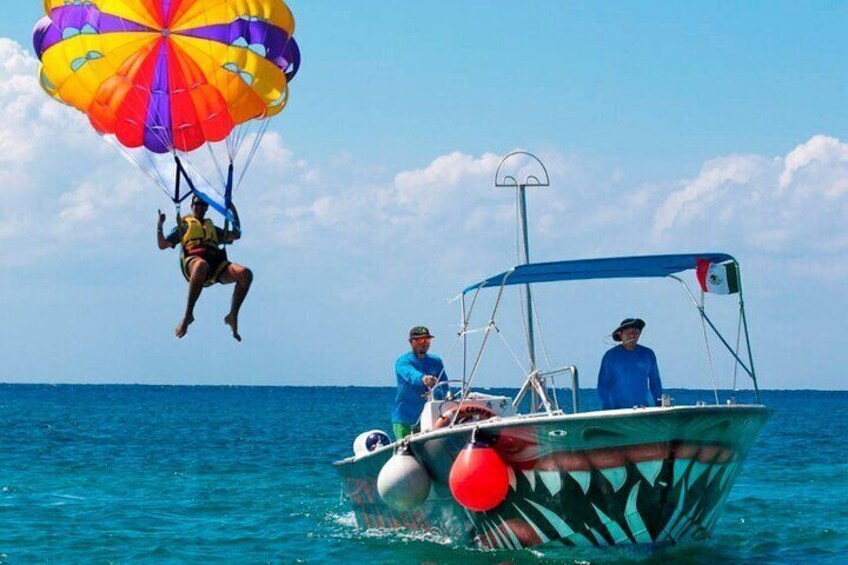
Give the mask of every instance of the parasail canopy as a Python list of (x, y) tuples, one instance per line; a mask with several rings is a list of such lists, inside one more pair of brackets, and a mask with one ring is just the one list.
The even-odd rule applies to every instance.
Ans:
[(51, 96), (87, 114), (93, 127), (101, 134), (114, 134), (121, 144), (130, 148), (143, 146), (154, 153), (193, 151), (205, 143), (224, 140), (236, 126), (249, 120), (273, 116), (282, 110), (287, 100), (288, 84), (299, 67), (300, 53), (293, 38), (294, 18), (282, 0), (108, 0), (92, 1), (44, 0), (46, 16), (39, 21), (33, 32), (34, 49), (42, 63), (39, 82)]

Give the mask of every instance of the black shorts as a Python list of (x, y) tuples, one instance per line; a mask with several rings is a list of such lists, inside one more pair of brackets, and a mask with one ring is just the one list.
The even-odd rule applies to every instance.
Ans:
[(226, 269), (230, 263), (225, 249), (212, 249), (208, 248), (200, 251), (189, 254), (183, 253), (181, 260), (181, 271), (188, 282), (189, 279), (188, 264), (190, 260), (196, 257), (202, 259), (208, 263), (209, 267), (209, 272), (203, 286), (210, 286), (218, 282), (221, 275)]

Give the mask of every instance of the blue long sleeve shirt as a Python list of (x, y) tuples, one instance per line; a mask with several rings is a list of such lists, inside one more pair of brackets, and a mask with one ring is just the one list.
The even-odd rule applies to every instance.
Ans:
[[(422, 381), (423, 375), (431, 375), (439, 378), (439, 382), (447, 381), (447, 375), (443, 373), (444, 366), (442, 361), (438, 356), (427, 354), (421, 359), (411, 351), (399, 357), (395, 366), (397, 385), (397, 391), (392, 411), (392, 422), (413, 425), (418, 421), (426, 400), (425, 395), (428, 389)], [(444, 387), (437, 387), (433, 389), (435, 398), (441, 398), (444, 393)]]
[(630, 351), (621, 346), (617, 346), (607, 351), (602, 360), (598, 378), (598, 392), (603, 409), (630, 408), (634, 406), (654, 406), (660, 403), (658, 399), (662, 396), (663, 390), (655, 354), (651, 349), (637, 344), (634, 350)]

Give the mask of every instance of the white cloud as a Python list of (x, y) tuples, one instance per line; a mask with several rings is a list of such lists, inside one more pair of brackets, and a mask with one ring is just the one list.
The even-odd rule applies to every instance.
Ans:
[(14, 77), (22, 75), (28, 75), (38, 67), (38, 63), (26, 50), (22, 49), (20, 45), (11, 39), (0, 37), (0, 52), (4, 55), (0, 62), (0, 80), (4, 80), (8, 77)]
[(464, 179), (468, 177), (491, 177), (500, 160), (500, 156), (490, 153), (486, 153), (478, 159), (455, 150), (449, 154), (435, 158), (426, 168), (398, 173), (395, 178), (395, 186), (402, 195), (417, 190), (445, 187), (455, 187)]
[(683, 188), (674, 191), (663, 200), (654, 218), (653, 232), (657, 242), (701, 242), (710, 246), (734, 246), (777, 258), (803, 255), (811, 262), (831, 263), (836, 256), (844, 260), (848, 250), (848, 145), (830, 137), (818, 135), (799, 145), (783, 157), (743, 156), (733, 155), (715, 159), (705, 164), (697, 178), (683, 183)]
[(106, 181), (103, 175), (95, 174), (88, 178), (60, 196), (59, 200), (61, 208), (58, 214), (60, 231), (73, 231), (81, 225), (85, 226), (98, 225), (105, 227), (111, 227), (112, 223), (108, 221), (111, 216), (121, 217), (122, 211), (127, 209), (128, 205), (138, 204), (139, 196), (145, 190), (136, 176), (115, 181)]
[[(802, 174), (806, 171), (826, 169), (831, 171), (848, 166), (848, 146), (835, 138), (823, 135), (816, 135), (805, 143), (797, 147), (788, 154), (784, 161), (784, 169), (780, 176), (779, 183), (781, 189), (787, 188), (795, 179), (796, 175)], [(846, 192), (846, 179), (844, 175), (830, 175), (831, 185), (823, 190), (824, 194), (830, 197), (838, 196)]]
[(437, 157), (426, 168), (400, 172), (395, 177), (392, 189), (388, 195), (387, 205), (399, 208), (418, 217), (431, 217), (436, 214), (444, 213), (448, 207), (463, 207), (463, 202), (457, 200), (468, 187), (491, 183), (493, 173), (501, 158), (493, 153), (487, 153), (478, 158), (456, 151), (449, 154)]
[(696, 179), (684, 183), (683, 189), (675, 192), (667, 198), (655, 215), (653, 226), (655, 234), (661, 235), (673, 226), (687, 226), (700, 217), (714, 204), (723, 200), (726, 193), (736, 187), (749, 184), (763, 168), (762, 158), (755, 156), (732, 155), (714, 159), (705, 163), (699, 175)]

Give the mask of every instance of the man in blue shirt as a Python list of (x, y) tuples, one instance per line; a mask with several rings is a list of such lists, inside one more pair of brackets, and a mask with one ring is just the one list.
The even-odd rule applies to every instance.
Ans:
[(663, 390), (655, 354), (652, 350), (637, 343), (645, 324), (643, 320), (636, 318), (626, 318), (612, 334), (613, 340), (622, 343), (607, 351), (602, 360), (598, 378), (598, 393), (604, 410), (613, 409), (660, 405)]
[(412, 433), (419, 419), (425, 403), (433, 388), (437, 383), (447, 381), (442, 360), (438, 356), (427, 354), (433, 337), (425, 326), (416, 326), (409, 331), (409, 340), (411, 351), (399, 357), (395, 365), (397, 390), (392, 412), (393, 433), (398, 441)]

